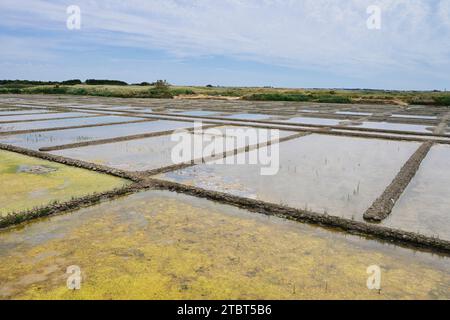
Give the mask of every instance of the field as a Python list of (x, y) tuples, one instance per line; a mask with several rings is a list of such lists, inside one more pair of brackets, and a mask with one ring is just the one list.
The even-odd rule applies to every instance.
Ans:
[(0, 85), (0, 94), (62, 94), (128, 98), (171, 98), (194, 99), (219, 99), (232, 100), (236, 99), (252, 101), (290, 101), (305, 102), (355, 104), (364, 104), (425, 105), (450, 106), (450, 93), (437, 91), (398, 91), (362, 89), (295, 89), (266, 87), (262, 88), (250, 87), (174, 86), (159, 88), (152, 86), (126, 85), (88, 85), (84, 84), (72, 85), (23, 85), (13, 83)]
[[(450, 108), (443, 93), (234, 88), (169, 87), (173, 99), (149, 99), (149, 88), (141, 86), (24, 86), (18, 94), (10, 94), (5, 87), (0, 102), (0, 299), (450, 299), (450, 167)], [(189, 137), (201, 141), (182, 162), (174, 162), (175, 134), (182, 131)], [(82, 278), (81, 290), (69, 290), (66, 285), (68, 266), (80, 266)], [(373, 290), (367, 287), (368, 268), (375, 265), (382, 269), (381, 289)], [(245, 132), (256, 132), (259, 138), (268, 130), (277, 130), (278, 136), (244, 140), (240, 147), (233, 144)], [(264, 170), (274, 169), (261, 161), (253, 163), (249, 160), (276, 154), (278, 161), (274, 175), (263, 175)], [(220, 153), (196, 154), (197, 147), (206, 148), (205, 140), (226, 146)], [(199, 121), (204, 131), (198, 132)]]

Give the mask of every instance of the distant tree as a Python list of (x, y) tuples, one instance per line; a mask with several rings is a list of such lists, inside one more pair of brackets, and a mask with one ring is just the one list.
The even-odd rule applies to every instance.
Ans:
[(82, 84), (82, 81), (78, 79), (71, 79), (73, 80), (69, 80), (63, 81), (60, 83), (63, 85), (75, 85)]
[(129, 84), (123, 81), (102, 79), (99, 80), (97, 79), (87, 79), (86, 82), (87, 85), (113, 85), (126, 86)]
[(58, 84), (58, 82), (52, 81), (39, 81), (21, 80), (0, 80), (0, 85), (26, 85), (30, 86), (35, 85), (51, 85)]
[(149, 97), (154, 98), (173, 98), (173, 94), (170, 90), (170, 84), (165, 80), (157, 80), (156, 82), (152, 83), (152, 87), (148, 92)]
[(156, 82), (152, 83), (152, 86), (156, 87), (154, 88), (160, 90), (168, 89), (170, 86), (170, 84), (165, 80), (157, 80)]

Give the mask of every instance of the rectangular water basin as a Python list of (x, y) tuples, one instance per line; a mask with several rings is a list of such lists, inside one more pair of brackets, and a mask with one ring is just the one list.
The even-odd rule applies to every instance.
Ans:
[(25, 115), (32, 114), (37, 114), (53, 112), (50, 110), (44, 110), (40, 109), (38, 110), (34, 109), (28, 110), (22, 110), (24, 109), (18, 110), (4, 111), (0, 109), (0, 121), (3, 121), (4, 116), (16, 115), (20, 115), (27, 114)]
[(229, 118), (241, 120), (265, 120), (270, 118), (274, 116), (271, 115), (261, 114), (235, 114), (231, 115), (225, 116), (220, 116), (224, 118)]
[(413, 119), (417, 119), (432, 120), (436, 120), (437, 118), (437, 116), (426, 116), (418, 115), (400, 114), (394, 114), (393, 113), (392, 118), (404, 118), (409, 119), (407, 118)]
[(29, 120), (48, 119), (57, 118), (78, 117), (91, 116), (96, 114), (87, 113), (75, 112), (68, 112), (64, 113), (41, 113), (29, 115), (8, 116), (0, 117), (0, 122), (13, 121), (25, 121)]
[[(410, 250), (359, 237), (262, 215), (211, 201), (165, 191), (147, 191), (66, 214), (47, 218), (16, 229), (0, 231), (0, 299), (118, 299), (364, 299), (450, 299), (450, 261), (448, 257)], [(67, 267), (74, 264), (80, 267), (83, 275), (81, 290), (67, 290), (66, 281)], [(382, 269), (382, 291), (367, 289), (367, 267), (378, 264)]]
[(212, 111), (194, 110), (192, 111), (187, 111), (175, 113), (178, 115), (199, 116), (211, 116), (219, 114), (219, 112)]
[[(272, 150), (273, 158), (274, 175), (262, 175), (262, 165), (217, 165), (205, 164), (164, 174), (160, 178), (195, 186), (202, 188), (288, 206), (357, 220), (362, 220), (362, 215), (390, 183), (404, 164), (421, 144), (415, 143), (319, 135), (315, 134), (280, 143), (279, 148), (279, 166), (276, 166), (277, 159), (276, 154), (277, 150)], [(267, 147), (258, 150), (268, 154)]]
[(135, 123), (130, 124), (116, 125), (112, 127), (107, 126), (76, 129), (71, 129), (56, 131), (45, 132), (25, 134), (11, 135), (0, 137), (0, 143), (4, 143), (31, 149), (38, 150), (39, 148), (67, 144), (104, 139), (114, 138), (124, 136), (172, 130), (183, 128), (188, 128), (193, 126), (192, 122), (164, 121), (153, 121), (149, 122)]
[(382, 223), (388, 226), (412, 232), (418, 232), (429, 236), (436, 237), (450, 241), (450, 169), (450, 146), (446, 145), (435, 145), (423, 161), (418, 171), (394, 207), (392, 212), (388, 218)]
[(335, 114), (344, 115), (359, 116), (363, 117), (364, 116), (369, 116), (373, 115), (373, 113), (365, 112), (346, 111), (339, 111)]
[(360, 125), (349, 125), (349, 127), (353, 127), (375, 129), (387, 130), (400, 131), (416, 132), (425, 133), (433, 133), (434, 126), (422, 125), (418, 125), (398, 123), (382, 122), (364, 122)]
[(288, 120), (283, 120), (279, 122), (293, 123), (308, 124), (316, 125), (335, 126), (339, 125), (342, 121), (341, 119), (318, 118), (311, 117), (295, 117)]
[(142, 118), (127, 117), (115, 116), (104, 116), (100, 117), (78, 118), (69, 119), (49, 120), (38, 121), (34, 122), (25, 122), (5, 124), (0, 124), (0, 132), (10, 131), (29, 130), (49, 128), (54, 128), (75, 126), (88, 125), (104, 124), (130, 121), (143, 120)]
[[(104, 165), (118, 169), (132, 171), (144, 171), (157, 169), (178, 164), (192, 160), (202, 158), (202, 153), (196, 154), (194, 151), (194, 136), (192, 135), (192, 144), (190, 144), (190, 156), (182, 161), (177, 160), (177, 158), (172, 157), (172, 153), (176, 147), (181, 144), (179, 140), (173, 140), (171, 135), (156, 137), (101, 145), (90, 146), (51, 152), (54, 154), (66, 157)], [(201, 147), (200, 152), (207, 146), (213, 143), (222, 145), (224, 152), (231, 151), (238, 147), (234, 134), (225, 135), (229, 129), (236, 128), (229, 126), (204, 130), (204, 134), (210, 139), (199, 139), (200, 143), (195, 146)], [(293, 134), (290, 132), (283, 131), (279, 134), (281, 138)], [(257, 140), (253, 143), (247, 139), (243, 146), (258, 144)], [(261, 139), (258, 143), (264, 143), (268, 139)], [(239, 128), (246, 131), (249, 128)], [(203, 138), (200, 134), (196, 137)], [(212, 155), (211, 152), (206, 155)]]
[(109, 190), (122, 186), (126, 184), (125, 180), (93, 172), (86, 170), (67, 166), (18, 154), (0, 150), (0, 217), (10, 213), (23, 211), (50, 204), (55, 201), (63, 202), (69, 200), (73, 197), (79, 197)]

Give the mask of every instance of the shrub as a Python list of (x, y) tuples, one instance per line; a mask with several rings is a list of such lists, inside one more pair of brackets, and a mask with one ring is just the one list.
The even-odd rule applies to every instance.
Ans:
[(125, 82), (117, 80), (107, 80), (100, 79), (102, 80), (94, 79), (89, 79), (85, 81), (87, 85), (113, 85), (126, 86), (129, 84)]
[(321, 96), (314, 97), (313, 101), (315, 102), (326, 103), (350, 103), (352, 102), (350, 98), (342, 96), (328, 95), (319, 95)]
[(167, 89), (171, 86), (170, 85), (166, 80), (158, 80), (152, 84), (155, 88), (156, 89), (162, 90)]
[(450, 106), (450, 95), (445, 95), (447, 96), (441, 96), (433, 97), (433, 98), (435, 105), (444, 106)]
[(174, 96), (179, 95), (193, 95), (196, 93), (193, 90), (189, 89), (183, 89), (179, 88), (181, 89), (170, 89), (170, 91)]
[(70, 80), (62, 81), (61, 84), (64, 85), (73, 85), (82, 84), (82, 81), (78, 79), (72, 79), (74, 80)]
[(265, 94), (253, 94), (245, 97), (243, 98), (247, 100), (262, 101), (301, 101), (299, 102), (306, 101), (310, 101), (311, 97), (307, 95), (301, 94), (295, 94), (273, 93), (267, 93)]
[(174, 97), (172, 93), (167, 89), (163, 89), (153, 88), (149, 90), (146, 96), (146, 97), (151, 98), (168, 98), (170, 99)]
[(0, 94), (18, 94), (22, 93), (22, 90), (19, 88), (13, 88), (4, 87), (0, 88)]
[(89, 94), (88, 90), (87, 90), (84, 88), (70, 88), (72, 89), (68, 92), (71, 94), (78, 95), (87, 95)]
[(47, 86), (33, 87), (24, 89), (23, 93), (40, 94), (66, 94), (69, 88), (65, 87), (61, 87), (57, 85), (55, 86)]

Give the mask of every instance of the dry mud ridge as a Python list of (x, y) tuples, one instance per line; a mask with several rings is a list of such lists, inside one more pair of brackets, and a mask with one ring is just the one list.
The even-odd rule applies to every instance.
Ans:
[(433, 142), (429, 141), (422, 144), (404, 165), (392, 182), (385, 190), (383, 193), (364, 214), (364, 219), (374, 222), (379, 222), (387, 218), (392, 211), (393, 207), (415, 175), (421, 164), (433, 145)]

